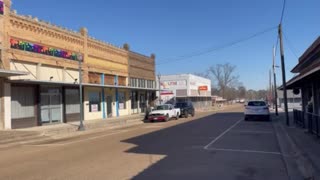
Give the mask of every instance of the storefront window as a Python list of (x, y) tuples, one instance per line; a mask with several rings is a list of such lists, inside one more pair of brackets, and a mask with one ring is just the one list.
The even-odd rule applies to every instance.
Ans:
[(98, 92), (89, 92), (89, 112), (97, 112), (101, 111), (101, 100), (100, 93)]
[(124, 92), (119, 92), (119, 109), (121, 110), (122, 109), (126, 109), (126, 96)]
[(138, 99), (138, 93), (136, 91), (132, 91), (131, 94), (131, 109), (137, 109), (138, 107), (138, 103), (137, 105)]

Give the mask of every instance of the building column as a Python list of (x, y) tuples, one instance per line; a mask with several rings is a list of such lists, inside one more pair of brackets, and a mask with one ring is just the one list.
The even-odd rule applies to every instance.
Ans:
[(4, 114), (5, 110), (4, 109), (5, 107), (4, 104), (5, 106), (4, 101), (4, 82), (2, 81), (4, 81), (1, 77), (0, 79), (0, 129), (4, 129)]
[(37, 80), (41, 80), (41, 68), (42, 64), (40, 63), (38, 63), (36, 67), (36, 78)]
[(11, 129), (12, 125), (11, 127), (11, 84), (9, 83), (4, 83), (3, 86), (3, 99), (2, 103), (3, 107), (4, 125), (4, 129)]
[[(117, 91), (115, 92), (116, 98), (116, 116), (119, 117), (119, 95), (118, 88), (117, 86), (115, 90)], [(118, 86), (118, 77), (116, 74), (114, 81), (115, 81), (115, 85)]]
[(317, 91), (318, 87), (318, 81), (313, 81), (312, 86), (313, 90), (312, 88), (313, 97), (312, 95), (313, 99), (313, 113), (315, 114), (319, 114), (318, 110), (319, 102), (318, 103), (319, 96)]
[[(105, 119), (106, 119), (106, 107), (105, 94), (105, 90), (106, 89), (102, 88), (102, 118)], [(101, 82), (100, 80), (101, 84), (101, 85), (105, 85), (104, 84), (105, 75), (103, 74), (101, 74)]]
[(304, 84), (301, 88), (302, 100), (302, 110), (305, 111), (306, 111), (307, 101), (307, 89), (305, 85)]

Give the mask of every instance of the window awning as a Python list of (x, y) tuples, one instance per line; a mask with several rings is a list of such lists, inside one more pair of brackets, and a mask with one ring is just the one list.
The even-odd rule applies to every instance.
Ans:
[[(74, 83), (57, 81), (51, 81), (37, 80), (24, 79), (20, 80), (9, 80), (9, 82), (14, 83), (21, 83), (34, 84), (51, 85), (56, 85), (73, 86), (79, 86), (79, 84), (75, 82)], [(158, 89), (150, 88), (132, 87), (128, 86), (106, 85), (98, 84), (86, 83), (82, 83), (82, 86), (85, 87), (93, 87), (110, 88), (126, 89), (133, 90), (142, 90), (151, 91), (155, 91)]]
[(5, 77), (18, 76), (27, 75), (30, 73), (21, 71), (16, 71), (10, 70), (0, 69), (0, 77)]

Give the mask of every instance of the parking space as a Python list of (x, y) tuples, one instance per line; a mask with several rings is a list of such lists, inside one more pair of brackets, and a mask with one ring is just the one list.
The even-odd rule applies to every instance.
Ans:
[[(215, 160), (223, 167), (227, 167), (232, 174), (229, 178), (228, 175), (224, 174), (225, 178), (229, 179), (276, 179), (283, 180), (288, 179), (285, 165), (283, 161), (275, 131), (271, 122), (247, 121), (238, 121), (208, 144), (204, 148), (210, 153), (215, 153)], [(214, 174), (221, 172), (216, 169), (212, 169)]]
[(275, 133), (273, 128), (271, 122), (241, 121), (227, 131), (222, 136), (212, 143), (207, 146), (206, 150), (218, 150), (245, 152), (267, 153), (274, 154), (280, 154), (279, 148)]

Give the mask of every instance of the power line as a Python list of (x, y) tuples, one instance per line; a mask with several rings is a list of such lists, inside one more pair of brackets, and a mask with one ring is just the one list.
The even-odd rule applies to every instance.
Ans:
[(253, 34), (245, 38), (240, 39), (226, 44), (219, 47), (215, 47), (204, 50), (205, 51), (198, 52), (191, 54), (182, 56), (176, 59), (168, 60), (161, 63), (156, 64), (159, 65), (160, 65), (173, 62), (180, 61), (197, 56), (198, 56), (214, 52), (215, 51), (221, 50), (235, 45), (245, 41), (247, 41), (261, 35), (266, 33), (277, 28), (277, 26), (273, 26), (275, 27), (268, 28), (264, 30)]
[(299, 59), (299, 58), (295, 52), (294, 50), (296, 49), (292, 46), (291, 40), (290, 42), (289, 40), (285, 33), (283, 31), (283, 34), (288, 45), (289, 49), (294, 56), (298, 59)]

